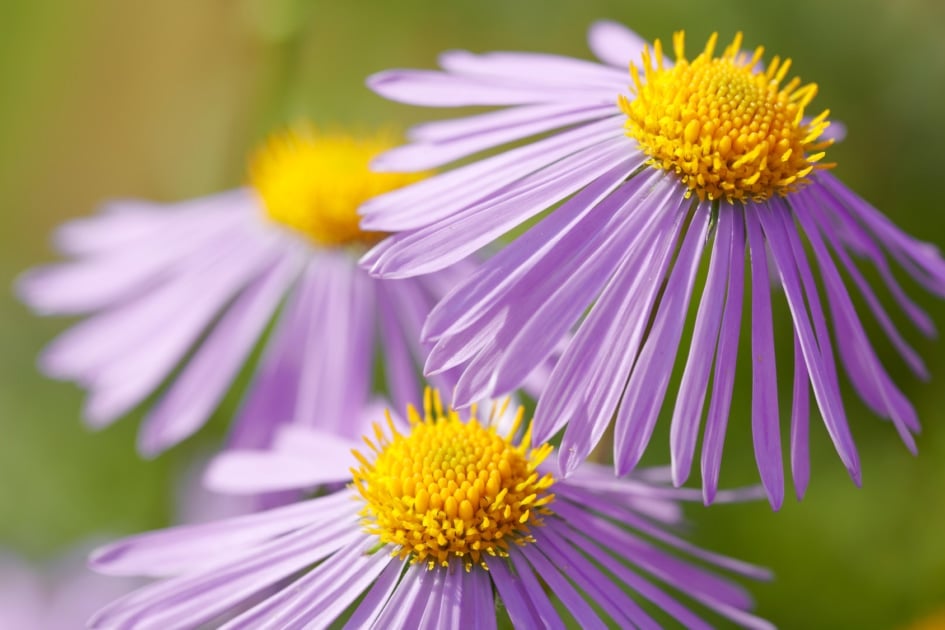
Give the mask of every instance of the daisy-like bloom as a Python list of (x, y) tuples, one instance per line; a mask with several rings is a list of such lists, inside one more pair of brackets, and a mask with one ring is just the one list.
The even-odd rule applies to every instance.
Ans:
[(50, 376), (74, 381), (89, 391), (83, 414), (91, 427), (105, 427), (169, 382), (147, 414), (139, 438), (140, 452), (152, 456), (186, 438), (206, 422), (275, 320), (259, 366), (236, 420), (233, 445), (264, 447), (276, 421), (308, 422), (343, 435), (358, 436), (362, 429), (339, 419), (358, 418), (371, 393), (379, 347), (384, 359), (385, 388), (396, 403), (419, 402), (422, 389), (416, 376), (425, 353), (418, 340), (423, 320), (437, 299), (468, 270), (469, 262), (423, 279), (379, 282), (357, 267), (357, 257), (384, 235), (359, 229), (356, 207), (369, 197), (421, 179), (423, 174), (370, 173), (369, 160), (395, 143), (385, 135), (357, 137), (302, 128), (272, 136), (250, 160), (248, 187), (169, 206), (137, 201), (117, 202), (95, 217), (72, 222), (58, 230), (57, 245), (75, 260), (29, 272), (18, 285), (21, 297), (41, 314), (91, 315), (53, 342), (41, 356), (41, 369)]
[[(588, 465), (567, 480), (556, 480), (543, 463), (552, 448), (546, 444), (533, 446), (527, 431), (520, 439), (521, 409), (506, 435), (487, 420), (504, 414), (493, 407), (489, 419), (480, 419), (474, 408), (466, 422), (427, 391), (423, 416), (410, 407), (407, 422), (397, 422), (388, 414), (386, 427), (376, 425), (360, 445), (298, 425), (283, 425), (272, 451), (226, 451), (211, 466), (207, 479), (214, 488), (249, 493), (316, 486), (328, 482), (348, 482), (341, 490), (250, 516), (138, 535), (99, 550), (92, 557), (92, 567), (107, 573), (165, 578), (109, 605), (91, 620), (96, 628), (193, 628), (227, 617), (226, 628), (315, 628), (343, 620), (348, 628), (496, 628), (498, 599), (516, 628), (564, 627), (566, 619), (548, 596), (553, 593), (580, 627), (603, 628), (608, 621), (622, 627), (658, 628), (658, 622), (638, 602), (643, 599), (689, 629), (709, 627), (687, 600), (746, 627), (771, 627), (748, 611), (752, 599), (741, 587), (716, 572), (721, 569), (751, 578), (767, 579), (767, 571), (699, 549), (673, 534), (669, 528), (681, 520), (679, 500), (692, 498), (693, 491), (661, 486), (646, 478), (616, 480), (609, 471)], [(740, 499), (747, 493), (737, 490), (725, 498)], [(234, 617), (227, 611), (251, 603)]]
[(559, 455), (560, 468), (568, 474), (591, 452), (613, 420), (616, 473), (632, 471), (643, 453), (664, 402), (701, 265), (709, 263), (670, 426), (673, 482), (679, 486), (689, 477), (704, 416), (701, 462), (705, 500), (710, 503), (716, 493), (744, 309), (750, 316), (753, 438), (758, 469), (773, 507), (783, 504), (784, 484), (771, 303), (773, 284), (782, 288), (794, 323), (794, 380), (789, 456), (798, 499), (809, 482), (809, 393), (811, 389), (835, 449), (857, 485), (861, 467), (839, 393), (838, 363), (869, 408), (891, 421), (911, 451), (919, 425), (913, 408), (878, 360), (843, 279), (846, 273), (908, 366), (925, 379), (923, 361), (903, 339), (853, 258), (869, 263), (918, 329), (933, 336), (931, 319), (907, 297), (890, 270), (889, 256), (932, 293), (945, 297), (945, 264), (934, 247), (909, 237), (832, 175), (824, 153), (834, 138), (826, 111), (808, 116), (817, 87), (789, 77), (791, 61), (774, 57), (764, 67), (762, 48), (743, 53), (741, 34), (720, 51), (715, 34), (694, 56), (686, 52), (683, 33), (676, 33), (668, 56), (658, 39), (651, 47), (622, 26), (607, 22), (592, 26), (589, 46), (604, 64), (543, 54), (446, 52), (439, 58), (443, 71), (389, 71), (369, 78), (370, 87), (392, 100), (428, 106), (512, 106), (483, 114), (421, 125), (412, 131), (413, 142), (375, 160), (377, 169), (428, 169), (513, 142), (516, 146), (379, 197), (362, 207), (364, 228), (395, 232), (362, 259), (377, 277), (400, 278), (438, 270), (541, 214), (539, 221), (448, 294), (432, 312), (423, 331), (436, 344), (425, 367), (430, 375), (458, 367), (462, 372), (453, 403), (460, 406), (509, 391), (576, 325), (535, 412), (535, 438), (541, 442), (565, 427)]

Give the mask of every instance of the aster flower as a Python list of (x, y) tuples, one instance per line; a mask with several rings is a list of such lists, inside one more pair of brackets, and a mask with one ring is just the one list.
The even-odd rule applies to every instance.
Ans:
[(704, 257), (709, 264), (670, 426), (673, 482), (682, 485), (690, 474), (704, 414), (701, 465), (706, 503), (716, 495), (744, 307), (750, 315), (753, 438), (757, 466), (773, 507), (783, 504), (784, 485), (771, 297), (774, 284), (782, 287), (794, 324), (794, 380), (789, 457), (798, 499), (808, 486), (810, 389), (842, 462), (858, 485), (861, 468), (839, 392), (838, 362), (867, 406), (892, 422), (910, 451), (919, 427), (915, 411), (878, 360), (841, 275), (847, 273), (899, 354), (918, 377), (928, 377), (921, 358), (905, 341), (853, 259), (857, 257), (871, 265), (908, 316), (927, 336), (935, 333), (929, 317), (907, 297), (890, 270), (889, 256), (930, 292), (945, 297), (945, 264), (935, 248), (909, 237), (832, 175), (824, 153), (838, 134), (825, 112), (807, 115), (817, 87), (789, 77), (790, 61), (775, 57), (763, 66), (763, 51), (743, 52), (740, 34), (718, 54), (716, 35), (691, 59), (681, 32), (674, 35), (671, 59), (657, 39), (651, 47), (623, 26), (607, 22), (592, 26), (589, 46), (604, 64), (543, 54), (446, 52), (439, 58), (443, 71), (395, 70), (370, 77), (369, 86), (389, 99), (426, 106), (510, 106), (483, 114), (421, 125), (411, 132), (412, 143), (384, 154), (373, 163), (380, 169), (428, 169), (514, 142), (515, 146), (374, 199), (362, 207), (364, 228), (395, 232), (362, 260), (378, 277), (401, 278), (438, 270), (537, 216), (540, 220), (449, 293), (430, 314), (423, 332), (435, 344), (425, 368), (428, 374), (461, 368), (454, 405), (509, 392), (576, 325), (576, 334), (564, 350), (536, 410), (534, 437), (541, 442), (564, 428), (558, 463), (566, 474), (576, 469), (614, 420), (614, 460), (618, 475), (633, 470), (645, 449), (663, 404)]
[(39, 361), (46, 375), (75, 382), (89, 391), (83, 415), (94, 428), (107, 426), (169, 383), (146, 415), (138, 441), (141, 453), (153, 456), (197, 431), (217, 407), (273, 321), (277, 319), (231, 436), (233, 445), (264, 447), (277, 421), (309, 422), (343, 435), (360, 435), (361, 429), (336, 419), (357, 418), (370, 397), (377, 353), (382, 349), (387, 390), (397, 404), (419, 401), (422, 389), (416, 376), (425, 352), (418, 340), (421, 323), (436, 300), (472, 266), (467, 262), (424, 279), (377, 282), (356, 266), (357, 256), (383, 235), (359, 230), (356, 206), (371, 196), (423, 178), (423, 174), (378, 174), (368, 171), (368, 160), (394, 144), (386, 135), (358, 137), (303, 128), (274, 135), (251, 159), (249, 187), (172, 205), (132, 201), (115, 202), (97, 216), (68, 223), (60, 229), (55, 242), (74, 260), (28, 272), (18, 285), (21, 298), (42, 314), (90, 316), (54, 340)]
[[(532, 446), (527, 430), (519, 439), (523, 410), (505, 435), (473, 409), (467, 422), (428, 392), (422, 416), (411, 406), (406, 423), (387, 416), (386, 427), (376, 425), (360, 445), (298, 425), (283, 425), (272, 451), (226, 451), (211, 466), (207, 479), (214, 488), (248, 493), (310, 487), (329, 482), (348, 482), (341, 490), (250, 516), (139, 535), (101, 549), (92, 556), (92, 567), (107, 573), (165, 578), (109, 605), (92, 619), (92, 628), (189, 628), (212, 622), (235, 606), (253, 603), (222, 627), (322, 627), (341, 619), (347, 627), (420, 628), (496, 628), (496, 599), (501, 601), (515, 627), (563, 627), (565, 621), (549, 597), (550, 589), (582, 627), (606, 627), (601, 615), (622, 627), (657, 627), (657, 623), (630, 592), (692, 629), (709, 626), (678, 594), (742, 626), (770, 627), (749, 612), (751, 598), (742, 588), (716, 572), (720, 569), (760, 580), (769, 577), (765, 570), (699, 549), (672, 533), (669, 528), (680, 521), (679, 499), (692, 498), (692, 491), (667, 488), (645, 478), (615, 480), (611, 474), (589, 464), (566, 481), (558, 481), (543, 463), (552, 448), (546, 444)], [(744, 498), (744, 491), (735, 491), (725, 498)], [(505, 415), (493, 406), (489, 419)]]

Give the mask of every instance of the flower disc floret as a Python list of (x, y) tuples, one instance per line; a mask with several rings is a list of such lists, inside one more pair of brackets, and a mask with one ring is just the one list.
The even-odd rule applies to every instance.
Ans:
[(250, 183), (260, 196), (265, 213), (273, 220), (304, 234), (320, 246), (337, 247), (355, 244), (371, 245), (384, 237), (385, 233), (361, 231), (357, 208), (370, 198), (420, 180), (425, 175), (414, 173), (377, 173), (369, 169), (369, 161), (395, 144), (394, 139), (381, 134), (369, 137), (356, 137), (345, 134), (319, 133), (308, 127), (301, 127), (272, 135), (251, 159), (249, 169)]
[(742, 36), (740, 32), (718, 58), (714, 54), (718, 34), (712, 34), (704, 50), (691, 62), (685, 58), (684, 33), (676, 32), (673, 39), (676, 63), (666, 68), (659, 39), (652, 49), (644, 48), (642, 72), (631, 62), (632, 97), (619, 96), (619, 106), (628, 118), (625, 125), (627, 135), (636, 139), (642, 151), (649, 156), (651, 165), (676, 173), (685, 185), (702, 200), (763, 201), (775, 195), (785, 195), (803, 186), (813, 169), (833, 166), (820, 163), (831, 141), (819, 139), (829, 125), (827, 109), (808, 122), (804, 117), (805, 108), (816, 95), (817, 84), (802, 85), (796, 76), (782, 85), (792, 62), (775, 57), (764, 71), (756, 70), (764, 50), (759, 46), (751, 56), (741, 52)]
[(410, 432), (401, 434), (388, 416), (389, 436), (375, 424), (375, 440), (364, 439), (374, 456), (370, 458), (354, 451), (361, 467), (353, 471), (354, 485), (365, 502), (361, 515), (365, 530), (378, 537), (381, 543), (395, 545), (394, 554), (413, 563), (427, 563), (429, 568), (448, 565), (451, 558), (460, 559), (468, 571), (475, 563), (485, 567), (484, 556), (506, 556), (510, 545), (523, 545), (533, 541), (530, 528), (542, 525), (542, 516), (554, 496), (548, 492), (554, 481), (550, 473), (539, 473), (537, 468), (553, 449), (548, 444), (531, 450), (528, 433), (518, 445), (512, 442), (522, 419), (523, 409), (519, 410), (514, 427), (503, 437), (492, 424), (481, 425), (474, 407), (470, 419), (463, 421), (453, 409), (444, 412), (438, 396), (427, 392), (423, 417), (412, 407), (408, 409)]

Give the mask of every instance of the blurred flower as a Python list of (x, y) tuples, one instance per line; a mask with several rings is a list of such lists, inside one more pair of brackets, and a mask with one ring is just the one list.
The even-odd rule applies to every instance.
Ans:
[(250, 187), (168, 206), (137, 201), (115, 202), (98, 216), (65, 224), (57, 234), (57, 245), (76, 260), (28, 272), (18, 285), (21, 298), (42, 314), (93, 315), (59, 337), (44, 352), (39, 363), (47, 375), (76, 382), (90, 392), (83, 412), (90, 426), (104, 428), (170, 381), (167, 388), (147, 414), (139, 438), (139, 451), (152, 456), (184, 439), (202, 426), (220, 402), (281, 309), (258, 369), (238, 416), (232, 438), (233, 446), (265, 446), (276, 423), (287, 421), (307, 422), (348, 437), (360, 434), (362, 428), (349, 423), (370, 399), (379, 345), (382, 349), (387, 390), (398, 405), (419, 401), (421, 390), (416, 376), (425, 351), (418, 342), (421, 324), (435, 301), (466, 272), (469, 262), (419, 280), (377, 282), (356, 266), (357, 256), (382, 235), (360, 231), (356, 207), (371, 196), (422, 178), (416, 174), (371, 174), (368, 160), (393, 144), (383, 136), (358, 138), (303, 129), (273, 136), (250, 161)]
[[(552, 449), (548, 444), (532, 447), (528, 432), (518, 440), (523, 410), (505, 435), (488, 422), (481, 424), (475, 408), (466, 422), (427, 391), (423, 417), (411, 406), (406, 423), (387, 416), (387, 428), (376, 425), (360, 444), (295, 424), (281, 426), (275, 446), (271, 451), (228, 451), (217, 457), (207, 476), (211, 487), (233, 493), (308, 488), (327, 482), (349, 482), (342, 490), (250, 516), (144, 534), (105, 547), (93, 555), (93, 568), (116, 575), (144, 575), (167, 578), (112, 603), (93, 618), (92, 627), (198, 627), (247, 601), (253, 604), (224, 627), (322, 627), (351, 610), (346, 627), (495, 628), (495, 598), (501, 599), (515, 627), (559, 626), (564, 623), (548, 596), (545, 584), (582, 626), (603, 625), (600, 612), (622, 627), (656, 627), (656, 622), (626, 593), (629, 589), (687, 627), (707, 627), (706, 622), (653, 579), (740, 625), (770, 627), (748, 612), (752, 599), (742, 588), (710, 570), (675, 556), (681, 552), (713, 567), (755, 579), (767, 579), (768, 571), (696, 548), (668, 531), (681, 520), (679, 500), (697, 498), (699, 493), (662, 486), (643, 475), (633, 479), (615, 480), (609, 471), (588, 464), (567, 481), (557, 481), (542, 463)], [(738, 500), (758, 493), (738, 490), (725, 497)], [(507, 415), (493, 406), (489, 420)]]
[(707, 392), (712, 390), (701, 451), (705, 502), (715, 497), (735, 371), (745, 289), (745, 250), (750, 256), (752, 427), (757, 464), (772, 506), (782, 505), (784, 485), (771, 303), (772, 277), (782, 286), (794, 323), (794, 386), (791, 425), (791, 467), (799, 499), (809, 480), (809, 391), (811, 387), (831, 440), (854, 481), (860, 483), (860, 465), (841, 400), (834, 347), (816, 276), (824, 289), (840, 360), (859, 395), (874, 412), (891, 420), (911, 451), (919, 424), (913, 408), (882, 367), (866, 335), (841, 275), (848, 274), (898, 352), (916, 375), (927, 378), (924, 363), (901, 336), (850, 255), (868, 260), (912, 321), (927, 335), (934, 335), (933, 322), (904, 293), (891, 272), (887, 254), (928, 290), (945, 297), (945, 264), (934, 247), (911, 238), (830, 174), (822, 158), (837, 134), (824, 113), (804, 116), (817, 87), (788, 77), (790, 61), (774, 57), (765, 69), (760, 48), (742, 53), (740, 34), (718, 55), (715, 34), (693, 59), (687, 59), (682, 32), (673, 37), (674, 60), (665, 57), (658, 39), (651, 48), (625, 27), (604, 21), (590, 29), (590, 47), (606, 65), (544, 54), (445, 52), (439, 59), (444, 71), (392, 70), (369, 78), (371, 88), (392, 100), (427, 106), (514, 106), (479, 115), (421, 125), (410, 132), (413, 143), (381, 155), (373, 164), (383, 170), (431, 169), (510, 142), (516, 146), (374, 199), (362, 207), (364, 228), (396, 233), (371, 250), (362, 261), (377, 277), (402, 278), (443, 268), (553, 207), (548, 214), (453, 290), (433, 310), (424, 327), (425, 339), (436, 342), (425, 367), (428, 375), (460, 367), (455, 405), (508, 392), (577, 324), (577, 331), (554, 371), (535, 413), (535, 439), (544, 441), (565, 427), (558, 460), (564, 473), (575, 471), (615, 418), (614, 462), (619, 475), (634, 469), (645, 449), (664, 401), (705, 250), (712, 252), (671, 424), (672, 476), (676, 485), (686, 482), (694, 459)]
[(84, 553), (69, 553), (52, 565), (41, 567), (31, 566), (9, 553), (0, 552), (0, 627), (12, 630), (71, 630), (82, 627), (85, 621), (97, 610), (110, 601), (127, 593), (140, 584), (140, 580), (118, 580), (105, 578), (88, 570), (84, 562)]

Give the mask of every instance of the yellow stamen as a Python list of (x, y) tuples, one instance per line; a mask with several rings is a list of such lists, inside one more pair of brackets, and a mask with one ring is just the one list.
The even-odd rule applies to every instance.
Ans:
[(829, 124), (827, 110), (807, 123), (803, 123), (804, 110), (816, 94), (816, 84), (801, 85), (796, 77), (782, 86), (792, 61), (775, 57), (765, 71), (754, 71), (764, 51), (760, 46), (751, 56), (740, 52), (742, 36), (739, 32), (718, 58), (714, 56), (717, 34), (711, 35), (703, 51), (692, 62), (685, 58), (684, 33), (679, 31), (672, 36), (676, 62), (672, 68), (664, 68), (662, 44), (658, 41), (642, 52), (642, 75), (634, 63), (630, 64), (632, 98), (619, 95), (619, 106), (627, 116), (626, 134), (636, 140), (652, 166), (676, 173), (685, 185), (702, 200), (762, 201), (776, 194), (783, 196), (806, 184), (808, 175), (814, 170), (833, 167), (821, 162), (823, 151), (832, 141), (819, 139)]
[(396, 189), (422, 179), (425, 174), (377, 173), (368, 169), (371, 158), (396, 145), (396, 139), (379, 134), (372, 137), (357, 137), (336, 133), (320, 133), (307, 126), (300, 126), (291, 130), (272, 135), (252, 157), (249, 168), (249, 180), (260, 196), (264, 210), (270, 218), (302, 233), (321, 246), (338, 247), (353, 244), (372, 244), (384, 237), (383, 233), (361, 231), (357, 207), (373, 196)]
[(395, 545), (394, 555), (414, 563), (425, 563), (430, 568), (448, 565), (452, 557), (461, 560), (468, 572), (475, 563), (484, 566), (484, 556), (507, 556), (510, 544), (523, 545), (533, 541), (529, 528), (542, 525), (542, 516), (555, 496), (548, 491), (554, 482), (551, 474), (538, 474), (537, 467), (553, 450), (549, 444), (531, 450), (527, 443), (512, 444), (520, 418), (508, 435), (502, 436), (491, 423), (483, 426), (475, 414), (465, 423), (453, 409), (443, 410), (438, 393), (431, 395), (428, 389), (424, 402), (425, 413), (422, 417), (412, 406), (407, 410), (411, 429), (405, 436), (391, 429), (391, 437), (383, 436), (378, 428), (378, 452), (373, 462), (356, 451), (360, 467), (352, 470), (355, 487), (366, 503), (360, 514), (366, 531), (379, 537), (381, 543)]

